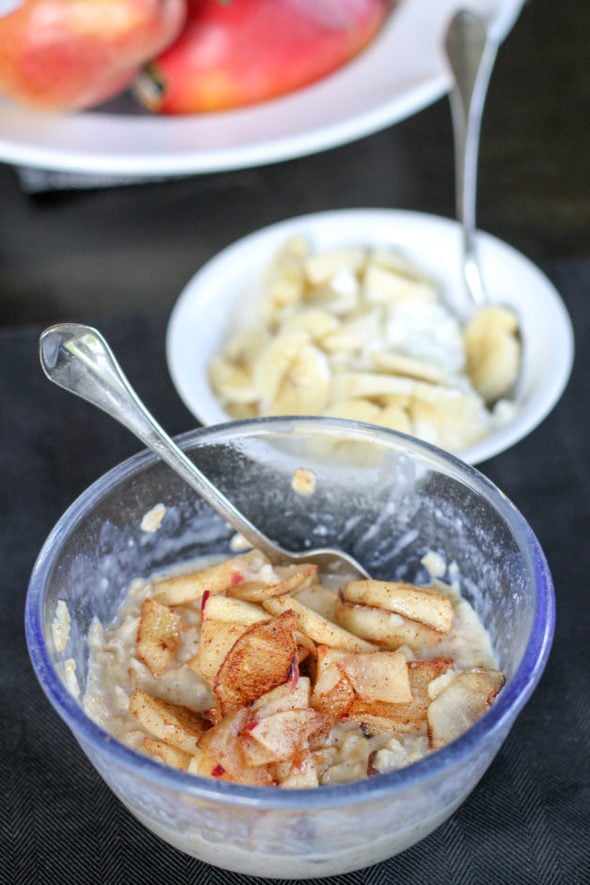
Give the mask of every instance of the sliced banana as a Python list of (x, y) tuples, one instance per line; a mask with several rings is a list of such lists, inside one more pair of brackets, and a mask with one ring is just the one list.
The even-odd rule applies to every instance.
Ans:
[(381, 424), (381, 416), (382, 410), (379, 406), (367, 399), (363, 398), (351, 398), (346, 400), (341, 400), (332, 404), (324, 410), (323, 414), (327, 417), (332, 417), (341, 418), (376, 424)]
[(376, 265), (387, 269), (405, 277), (428, 283), (433, 288), (435, 295), (435, 299), (437, 297), (436, 290), (432, 279), (426, 274), (424, 270), (408, 258), (399, 248), (389, 245), (374, 248), (369, 255), (369, 265)]
[(353, 273), (345, 270), (332, 280), (332, 284), (310, 289), (306, 294), (306, 300), (308, 304), (328, 311), (338, 318), (351, 315), (361, 307), (360, 288), (358, 281)]
[(332, 313), (324, 309), (311, 307), (302, 310), (288, 318), (282, 325), (281, 332), (290, 332), (294, 330), (302, 330), (308, 334), (311, 342), (323, 344), (323, 339), (336, 331), (340, 325), (339, 319)]
[(363, 279), (363, 290), (365, 298), (372, 303), (390, 303), (410, 299), (418, 299), (429, 302), (435, 302), (437, 298), (437, 291), (433, 284), (425, 280), (408, 277), (388, 268), (375, 263), (370, 263), (367, 267)]
[(214, 356), (210, 363), (209, 370), (210, 382), (214, 390), (225, 402), (243, 405), (257, 402), (258, 395), (254, 384), (252, 366), (268, 341), (268, 334), (262, 329), (249, 329), (239, 332), (231, 338), (221, 355)]
[(468, 323), (463, 331), (467, 355), (467, 372), (475, 388), (489, 405), (508, 393), (514, 385), (518, 376), (521, 354), (517, 316), (510, 310), (501, 306), (491, 305), (481, 309)]
[(420, 438), (451, 451), (458, 451), (480, 440), (486, 431), (487, 421), (484, 405), (478, 396), (440, 387), (438, 393), (438, 398), (414, 396), (410, 402), (408, 412), (413, 428), (413, 433)]
[(254, 368), (254, 380), (260, 395), (260, 409), (262, 414), (273, 415), (320, 414), (328, 403), (331, 383), (331, 375), (326, 355), (310, 341), (308, 334), (299, 328), (280, 335), (264, 350)]
[(378, 423), (384, 427), (404, 433), (411, 434), (413, 430), (412, 422), (406, 408), (399, 404), (392, 403), (385, 406), (381, 409)]
[(276, 336), (263, 350), (253, 368), (253, 379), (260, 402), (261, 412), (263, 415), (275, 398), (283, 379), (302, 348), (311, 342), (309, 334), (304, 329), (294, 329)]
[(253, 363), (269, 340), (269, 335), (265, 330), (257, 328), (250, 328), (238, 332), (231, 338), (224, 349), (223, 354), (227, 359), (240, 366), (247, 367), (251, 367)]
[(330, 285), (337, 274), (344, 270), (349, 271), (356, 275), (362, 271), (367, 261), (367, 251), (362, 248), (352, 247), (321, 252), (307, 257), (304, 263), (306, 277), (310, 286), (314, 287)]
[(437, 384), (444, 384), (450, 381), (448, 374), (438, 367), (423, 360), (416, 359), (399, 353), (385, 350), (379, 350), (371, 353), (370, 357), (373, 367), (379, 371), (395, 375), (400, 375)]
[(237, 420), (246, 420), (258, 417), (259, 413), (257, 404), (253, 403), (240, 403), (232, 402), (225, 405), (225, 409), (230, 418)]
[(321, 338), (321, 346), (329, 353), (349, 353), (355, 351), (362, 351), (373, 342), (380, 341), (382, 326), (382, 318), (379, 310), (370, 310), (342, 322), (337, 329)]
[(309, 245), (304, 238), (299, 237), (290, 239), (279, 252), (269, 267), (264, 279), (265, 289), (265, 295), (260, 304), (260, 318), (271, 327), (276, 327), (282, 316), (291, 309), (300, 304), (304, 297), (306, 288), (305, 258)]
[(231, 403), (242, 404), (253, 403), (257, 401), (258, 397), (251, 370), (235, 364), (221, 355), (216, 355), (211, 361), (209, 367), (209, 380), (214, 391), (222, 400)]
[(389, 395), (413, 395), (416, 385), (420, 383), (413, 379), (402, 377), (370, 372), (338, 372), (334, 374), (332, 385), (332, 396), (334, 401), (356, 398), (372, 398)]

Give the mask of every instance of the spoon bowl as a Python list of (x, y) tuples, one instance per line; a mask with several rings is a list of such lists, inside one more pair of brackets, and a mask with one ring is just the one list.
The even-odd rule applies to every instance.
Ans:
[(97, 406), (122, 423), (174, 470), (250, 544), (263, 552), (273, 564), (308, 562), (315, 564), (324, 572), (335, 576), (368, 577), (367, 572), (357, 561), (343, 551), (327, 548), (318, 548), (297, 552), (287, 551), (254, 526), (188, 457), (154, 419), (131, 386), (106, 341), (95, 328), (78, 324), (67, 323), (52, 326), (45, 330), (40, 337), (40, 361), (46, 376), (57, 385)]

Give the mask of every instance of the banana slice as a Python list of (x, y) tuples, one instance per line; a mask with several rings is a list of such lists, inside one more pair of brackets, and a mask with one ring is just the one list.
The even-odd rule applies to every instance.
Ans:
[(439, 387), (437, 398), (414, 396), (410, 402), (408, 412), (413, 428), (413, 433), (420, 438), (451, 451), (458, 451), (480, 440), (487, 430), (487, 418), (484, 405), (479, 396), (461, 393), (457, 390)]
[(254, 385), (252, 367), (268, 340), (266, 332), (261, 329), (249, 329), (237, 333), (230, 340), (221, 354), (214, 356), (210, 363), (209, 370), (210, 382), (215, 392), (226, 402), (242, 405), (256, 403), (258, 395)]
[(367, 259), (367, 252), (364, 248), (352, 247), (321, 252), (307, 257), (304, 263), (306, 277), (310, 286), (315, 287), (329, 285), (335, 276), (344, 270), (357, 275), (362, 271)]
[(239, 366), (250, 367), (257, 358), (264, 347), (268, 343), (269, 337), (265, 330), (258, 328), (248, 328), (236, 333), (228, 342), (223, 351), (223, 355), (229, 360)]
[(312, 342), (321, 344), (324, 337), (329, 335), (334, 332), (339, 328), (340, 323), (339, 319), (327, 310), (319, 308), (310, 307), (302, 310), (287, 319), (283, 324), (281, 328), (281, 332), (290, 332), (294, 330), (302, 330), (308, 334)]
[(303, 301), (306, 288), (305, 266), (304, 261), (310, 245), (301, 236), (288, 241), (278, 253), (268, 269), (264, 279), (265, 295), (260, 304), (260, 314), (262, 321), (268, 324), (271, 328), (275, 327), (283, 315)]
[(372, 398), (389, 395), (413, 395), (417, 384), (413, 379), (368, 372), (343, 372), (335, 372), (333, 379), (332, 394), (334, 401), (356, 398)]
[(363, 279), (363, 290), (365, 298), (372, 303), (390, 303), (408, 299), (417, 299), (433, 303), (437, 298), (437, 291), (433, 284), (422, 279), (413, 279), (371, 261), (367, 267)]
[(412, 423), (407, 411), (402, 405), (393, 403), (382, 408), (380, 414), (378, 423), (387, 428), (408, 434), (412, 434)]
[(253, 378), (261, 404), (261, 413), (264, 414), (270, 403), (275, 399), (283, 377), (289, 370), (291, 365), (302, 348), (310, 342), (310, 335), (302, 329), (295, 329), (279, 335), (273, 339), (261, 353), (253, 368)]
[(374, 345), (380, 340), (383, 324), (380, 310), (371, 310), (344, 321), (334, 332), (324, 335), (321, 341), (321, 347), (329, 353), (334, 353), (362, 351), (369, 345)]
[(514, 313), (506, 308), (494, 305), (483, 308), (469, 321), (464, 330), (464, 338), (467, 355), (467, 372), (475, 388), (489, 405), (508, 393), (516, 381), (520, 365), (521, 347), (518, 331), (518, 321)]
[(448, 375), (440, 368), (425, 361), (406, 356), (392, 351), (378, 350), (370, 354), (371, 361), (375, 369), (391, 374), (404, 376), (437, 384), (449, 383)]
[(209, 367), (209, 379), (214, 392), (225, 402), (248, 404), (256, 402), (258, 398), (258, 394), (254, 385), (252, 373), (250, 369), (235, 364), (221, 355), (217, 355), (212, 358)]
[(361, 296), (359, 282), (352, 272), (343, 269), (331, 280), (329, 285), (311, 288), (306, 294), (306, 303), (329, 312), (336, 317), (343, 317), (354, 314), (361, 306)]
[(378, 247), (371, 251), (369, 258), (369, 264), (380, 266), (408, 278), (428, 283), (434, 289), (434, 283), (431, 277), (426, 274), (423, 269), (410, 260), (399, 248), (389, 245)]
[(380, 418), (382, 410), (379, 406), (367, 399), (361, 398), (352, 398), (334, 403), (323, 411), (323, 416), (330, 417), (341, 418), (375, 424), (381, 424)]
[(225, 404), (225, 409), (230, 418), (237, 420), (245, 420), (255, 418), (259, 416), (258, 408), (256, 403), (230, 403)]
[(269, 415), (294, 415), (299, 414), (318, 415), (328, 403), (331, 383), (331, 375), (326, 355), (311, 342), (307, 333), (296, 329), (278, 336), (262, 353), (254, 368), (254, 380), (260, 395), (261, 413)]

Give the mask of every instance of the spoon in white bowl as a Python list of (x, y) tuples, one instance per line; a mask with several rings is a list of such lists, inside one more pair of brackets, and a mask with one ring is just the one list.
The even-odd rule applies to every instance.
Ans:
[(52, 382), (97, 406), (123, 424), (163, 460), (240, 534), (252, 545), (264, 553), (273, 564), (309, 562), (317, 564), (322, 572), (352, 578), (368, 578), (367, 572), (353, 557), (339, 550), (328, 548), (319, 548), (296, 552), (288, 551), (279, 546), (258, 529), (223, 495), (164, 431), (149, 412), (130, 384), (105, 340), (96, 329), (83, 325), (66, 323), (52, 326), (45, 330), (40, 337), (40, 358), (43, 371)]
[(476, 236), (476, 206), (478, 151), (482, 115), (489, 82), (498, 48), (497, 42), (490, 37), (486, 24), (479, 16), (468, 10), (460, 10), (452, 18), (445, 38), (445, 49), (454, 80), (450, 95), (455, 151), (456, 214), (462, 226), (463, 272), (467, 293), (478, 308), (490, 303), (483, 283), (478, 259)]

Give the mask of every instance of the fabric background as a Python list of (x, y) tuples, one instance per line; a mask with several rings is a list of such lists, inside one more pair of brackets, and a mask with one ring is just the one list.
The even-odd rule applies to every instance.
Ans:
[[(169, 848), (136, 822), (102, 782), (44, 696), (30, 667), (24, 637), (23, 612), (27, 583), (36, 555), (51, 527), (76, 495), (107, 469), (140, 447), (131, 435), (103, 413), (48, 384), (38, 366), (37, 347), (39, 327), (0, 330), (0, 460), (2, 520), (0, 550), (0, 883), (24, 885), (195, 883), (243, 885), (265, 881), (215, 869)], [(525, 514), (544, 547), (556, 583), (557, 627), (551, 657), (539, 686), (483, 780), (456, 814), (428, 838), (396, 858), (372, 868), (316, 882), (325, 885), (355, 885), (468, 883), (585, 883), (590, 881), (589, 675), (590, 475), (589, 455), (590, 319), (590, 262), (570, 261), (544, 267), (562, 294), (575, 324), (577, 355), (572, 379), (562, 400), (541, 427), (507, 453), (479, 466)], [(178, 398), (167, 373), (164, 350), (166, 315), (146, 313), (100, 324), (130, 378), (158, 419), (174, 434), (190, 429), (195, 423)]]

